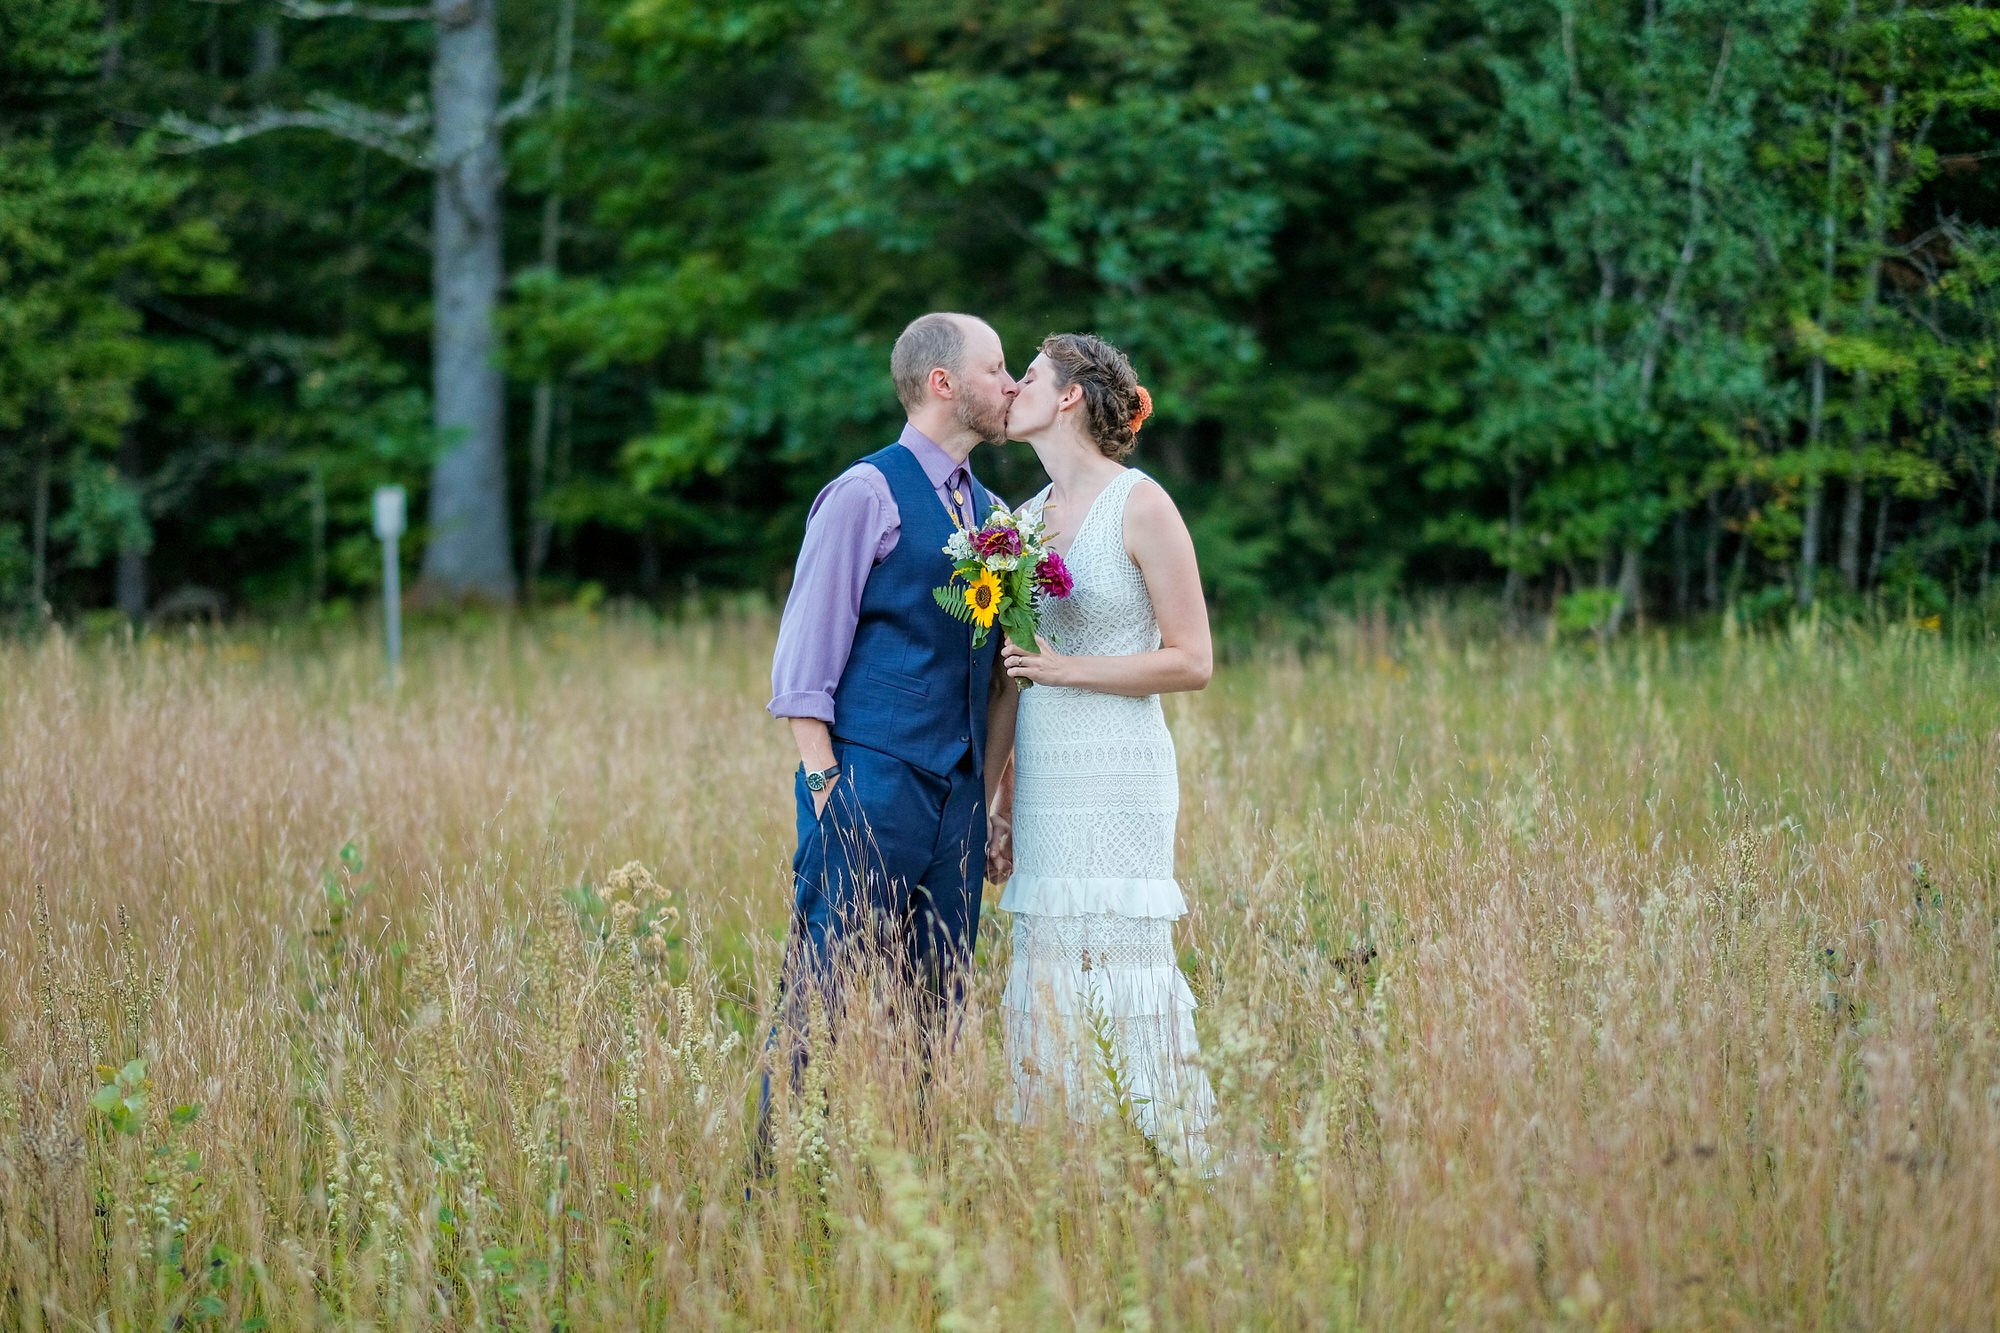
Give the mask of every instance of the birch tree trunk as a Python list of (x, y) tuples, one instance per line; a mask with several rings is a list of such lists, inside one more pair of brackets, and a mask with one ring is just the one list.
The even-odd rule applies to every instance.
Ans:
[(497, 133), (501, 72), (493, 0), (435, 0), (436, 47), (433, 70), (435, 192), (433, 234), (433, 402), (442, 451), (434, 467), (429, 500), (430, 541), (424, 556), (422, 575), (434, 591), (449, 598), (512, 602), (516, 587), (509, 536), (502, 376), (498, 364), (495, 319), (502, 282), (501, 193), (503, 170)]
[[(143, 618), (148, 606), (147, 544), (143, 537), (128, 532), (120, 541), (115, 568), (115, 605), (120, 612), (135, 621)], [(122, 63), (120, 13), (116, 3), (106, 3), (103, 9), (102, 21), (105, 40), (101, 56), (100, 79), (107, 87), (117, 79)], [(132, 422), (121, 427), (117, 464), (121, 481), (143, 495), (142, 460), (140, 447)], [(131, 136), (121, 129), (117, 134), (122, 143)]]
[(1504, 580), (1502, 601), (1505, 618), (1510, 627), (1518, 624), (1521, 618), (1520, 596), (1522, 580), (1519, 567), (1519, 535), (1523, 485), (1518, 469), (1510, 466), (1508, 497), (1508, 536), (1513, 558), (1509, 561)]
[[(525, 581), (528, 603), (535, 603), (538, 578), (547, 558), (552, 528), (541, 508), (548, 482), (549, 446), (555, 411), (556, 383), (546, 373), (536, 383), (530, 436), (527, 508), (528, 534)], [(563, 200), (564, 120), (567, 107), (573, 48), (575, 0), (562, 0), (558, 13), (552, 110), (557, 124), (551, 149), (551, 188), (543, 203), (540, 262), (551, 275), (559, 271)]]
[(328, 570), (328, 508), (324, 466), (316, 460), (311, 469), (308, 480), (308, 497), (310, 540), (309, 560), (310, 566), (309, 602), (316, 608), (325, 601)]
[[(1796, 603), (1800, 609), (1809, 608), (1815, 595), (1823, 522), (1825, 485), (1818, 454), (1823, 439), (1827, 370), (1824, 351), (1815, 351), (1811, 365), (1808, 427), (1806, 500), (1802, 523)], [(1835, 95), (1829, 138), (1825, 202), (1822, 218), (1821, 294), (1819, 322), (1822, 333), (1830, 333), (1835, 284), (1838, 230), (1836, 208), (1840, 183), (1841, 150), (1846, 124), (1844, 51), (1837, 51), (1833, 71)], [(1852, 24), (1856, 6), (1851, 0), (1846, 8), (1846, 22)]]
[(1707, 496), (1708, 521), (1708, 534), (1703, 563), (1703, 586), (1704, 604), (1707, 609), (1714, 610), (1721, 604), (1720, 557), (1724, 521), (1719, 497), (1713, 491)]
[(1672, 529), (1672, 549), (1675, 617), (1684, 618), (1690, 613), (1692, 602), (1692, 573), (1689, 547), (1690, 539), (1687, 512), (1683, 509), (1676, 513)]
[[(130, 619), (139, 620), (145, 617), (149, 605), (148, 582), (148, 544), (143, 538), (129, 535), (121, 541), (117, 558), (115, 588), (117, 609)], [(125, 482), (143, 494), (142, 465), (139, 443), (132, 426), (127, 424), (120, 443), (118, 471)]]
[[(1992, 430), (1989, 438), (1996, 456), (1989, 460), (1983, 481), (1983, 502), (1984, 520), (1989, 526), (1993, 523), (1996, 512), (1996, 489), (2000, 489), (2000, 386), (1997, 386), (1991, 397), (1991, 416)], [(1994, 550), (1997, 543), (1990, 536), (1982, 552), (1979, 587), (1983, 595), (1991, 586)]]
[(268, 18), (257, 24), (253, 31), (253, 49), (250, 68), (250, 77), (253, 83), (261, 85), (269, 81), (282, 65), (282, 45), (280, 29), (276, 21)]
[[(1996, 478), (2000, 478), (2000, 464), (1989, 466), (1984, 481), (1983, 491), (1984, 519), (1989, 526), (1993, 523), (1996, 510)], [(1996, 543), (1989, 537), (1982, 552), (1979, 586), (1982, 594), (1986, 593), (1991, 586), (1993, 565), (1993, 554)]]
[[(1819, 562), (1825, 491), (1824, 480), (1815, 461), (1809, 463), (1800, 541), (1799, 570), (1795, 592), (1795, 604), (1802, 610), (1810, 607), (1813, 602)], [(1807, 443), (1809, 455), (1817, 450), (1822, 432), (1825, 395), (1826, 365), (1823, 353), (1815, 353), (1810, 370), (1810, 401)]]
[[(1687, 217), (1682, 246), (1661, 298), (1652, 313), (1639, 364), (1636, 402), (1642, 417), (1650, 408), (1650, 397), (1669, 334), (1675, 322), (1683, 290), (1694, 263), (1705, 218), (1703, 183), (1706, 162), (1698, 150), (1691, 158), (1686, 183)], [(1626, 536), (1621, 555), (1616, 599), (1608, 618), (1606, 638), (1616, 636), (1628, 615), (1643, 629), (1643, 563), (1650, 535), (1632, 532)], [(1722, 95), (1734, 45), (1733, 31), (1724, 30), (1703, 108), (1704, 115), (1712, 113)], [(1645, 440), (1635, 439), (1633, 449), (1634, 472), (1643, 476)], [(1648, 27), (1655, 21), (1656, 14), (1648, 8)]]
[(48, 594), (48, 553), (53, 460), (48, 440), (43, 436), (40, 444), (35, 474), (31, 534), (31, 604), (38, 620), (44, 615)]
[(1878, 498), (1874, 540), (1870, 553), (1865, 585), (1872, 590), (1878, 583), (1887, 541), (1892, 500), (1892, 495), (1886, 492)]
[(1619, 575), (1615, 588), (1617, 599), (1610, 611), (1605, 631), (1605, 639), (1617, 637), (1628, 615), (1642, 630), (1644, 625), (1643, 582), (1644, 546), (1636, 540), (1630, 540), (1624, 546), (1621, 554)]
[[(1888, 185), (1898, 93), (1897, 85), (1890, 81), (1882, 87), (1879, 118), (1873, 152), (1873, 174), (1869, 196), (1869, 259), (1862, 295), (1861, 328), (1871, 334), (1879, 301), (1888, 221)], [(1844, 501), (1838, 565), (1847, 589), (1858, 592), (1861, 582), (1861, 558), (1866, 481), (1865, 437), (1857, 435), (1852, 444), (1853, 458)], [(1872, 379), (1864, 367), (1856, 373), (1855, 397), (1858, 401), (1866, 398)], [(1895, 6), (1894, 20), (1900, 22), (1904, 5)]]

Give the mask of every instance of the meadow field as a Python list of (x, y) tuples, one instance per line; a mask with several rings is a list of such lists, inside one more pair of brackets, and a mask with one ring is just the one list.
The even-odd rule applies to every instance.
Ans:
[(769, 1189), (744, 1200), (758, 1056), (775, 1001), (793, 824), (789, 738), (763, 714), (773, 621), (725, 614), (690, 622), (576, 616), (413, 631), (401, 686), (386, 686), (376, 644), (357, 633), (242, 630), (99, 639), (53, 633), (0, 647), (0, 1328), (969, 1328), (1993, 1328), (2000, 1282), (2000, 653), (1906, 625), (1572, 645), (1464, 634), (1443, 617), (1336, 625), (1311, 655), (1272, 649), (1225, 662), (1207, 693), (1169, 702), (1183, 776), (1180, 945), (1220, 1106), (1218, 1175), (1190, 1178), (1116, 1120), (1085, 1128), (1008, 1122), (995, 1011), (1008, 943), (990, 888), (976, 993), (920, 1099), (910, 1041), (892, 1016), (860, 1014), (781, 1106)]

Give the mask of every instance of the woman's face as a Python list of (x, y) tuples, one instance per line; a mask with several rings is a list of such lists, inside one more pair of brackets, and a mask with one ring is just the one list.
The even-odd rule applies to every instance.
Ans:
[(1046, 432), (1056, 419), (1063, 405), (1066, 388), (1058, 385), (1058, 376), (1045, 355), (1038, 354), (1018, 382), (1018, 391), (1010, 409), (1008, 420), (1008, 437), (1017, 440), (1028, 440)]

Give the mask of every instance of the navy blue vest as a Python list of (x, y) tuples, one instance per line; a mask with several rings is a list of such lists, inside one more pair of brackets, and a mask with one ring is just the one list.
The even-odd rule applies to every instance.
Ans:
[[(949, 616), (933, 600), (932, 589), (949, 583), (953, 565), (942, 549), (954, 530), (952, 520), (917, 457), (899, 442), (865, 458), (884, 474), (899, 511), (900, 531), (895, 548), (871, 570), (864, 588), (853, 646), (834, 696), (833, 738), (880, 752), (936, 775), (948, 775), (969, 752), (976, 773), (983, 763), (990, 679), (1002, 634), (996, 623), (982, 649), (972, 649), (973, 627)], [(992, 507), (987, 491), (972, 480), (972, 514), (981, 521)]]

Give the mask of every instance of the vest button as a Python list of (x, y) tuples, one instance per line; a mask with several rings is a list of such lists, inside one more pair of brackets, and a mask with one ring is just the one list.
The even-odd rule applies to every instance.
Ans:
[(962, 735), (960, 739), (960, 743), (969, 743), (969, 735)]

